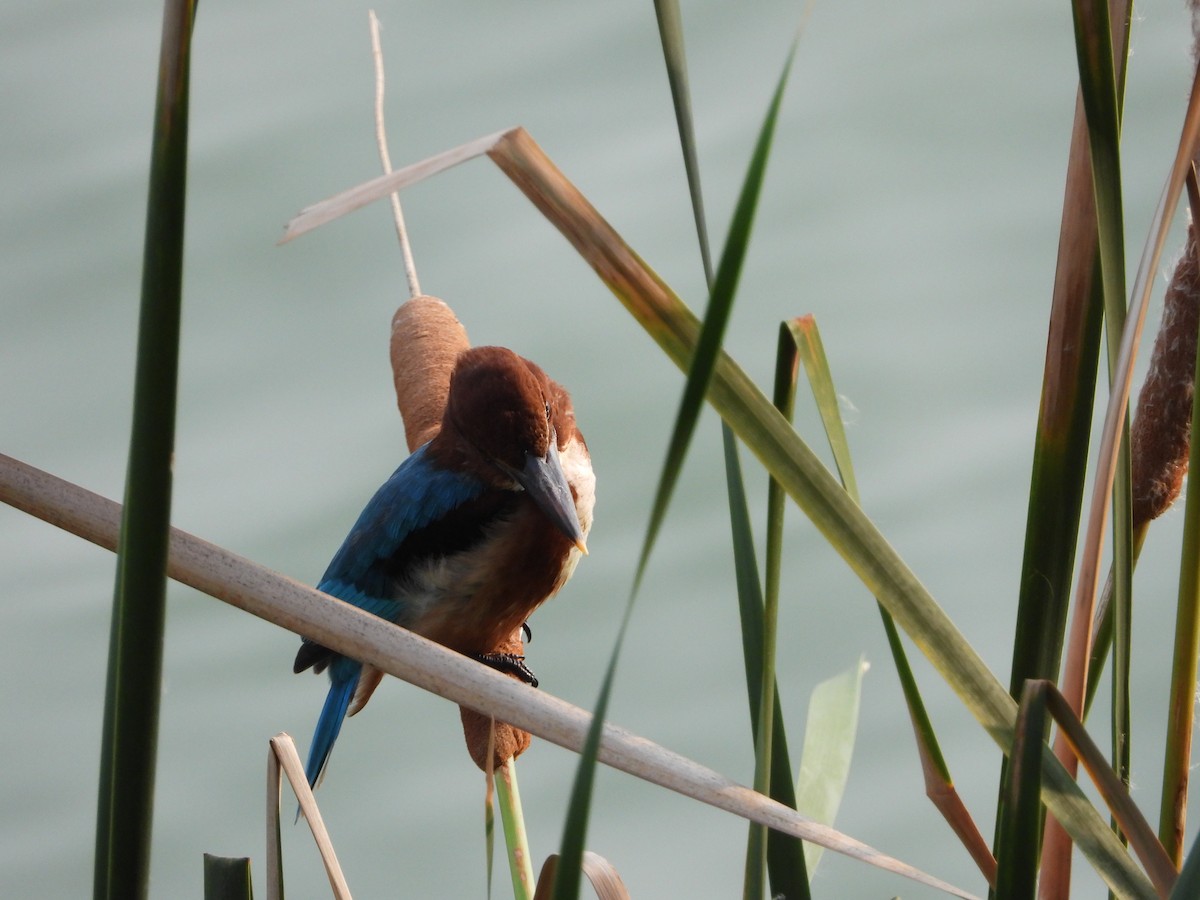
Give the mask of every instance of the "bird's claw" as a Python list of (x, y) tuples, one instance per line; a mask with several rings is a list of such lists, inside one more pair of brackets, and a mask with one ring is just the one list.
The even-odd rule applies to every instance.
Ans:
[(538, 687), (538, 679), (525, 663), (525, 657), (521, 655), (510, 653), (491, 652), (477, 654), (473, 657), (478, 661), (503, 673), (512, 675), (534, 688)]

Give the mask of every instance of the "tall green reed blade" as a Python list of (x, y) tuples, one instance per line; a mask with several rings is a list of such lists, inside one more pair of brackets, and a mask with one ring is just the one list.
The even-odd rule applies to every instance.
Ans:
[[(1110, 380), (1117, 395), (1122, 390), (1116, 381), (1125, 327), (1125, 272), (1119, 142), (1121, 117), (1113, 38), (1107, 0), (1074, 0), (1072, 5), (1082, 101), (1086, 114), (1096, 210), (1098, 261), (1104, 301)], [(1132, 514), (1128, 414), (1122, 416), (1111, 497), (1113, 538), (1113, 579), (1117, 629), (1115, 642), (1113, 728), (1114, 767), (1127, 774), (1129, 753), (1127, 677), (1128, 665), (1128, 614), (1132, 584)], [(1099, 490), (1094, 491), (1076, 596), (1074, 616), (1063, 677), (1063, 692), (1077, 715), (1083, 716), (1100, 551), (1106, 512), (1101, 499), (1107, 495), (1107, 462), (1098, 471)], [(1067, 896), (1070, 883), (1070, 840), (1058, 822), (1047, 824), (1043, 869), (1044, 896)], [(1059, 734), (1054, 749), (1069, 773), (1074, 774), (1076, 765)]]
[[(743, 649), (752, 737), (758, 738), (761, 709), (761, 686), (763, 681), (764, 605), (752, 537), (752, 531), (735, 434), (725, 425), (722, 430), (724, 448)], [(809, 896), (804, 844), (797, 838), (772, 830), (765, 835), (765, 859), (772, 896), (782, 895), (789, 898), (805, 898)], [(769, 796), (793, 809), (798, 809), (789, 750), (777, 683), (774, 694)], [(744, 894), (757, 890), (761, 897), (763, 846), (763, 831), (752, 826), (748, 836), (747, 865)]]
[[(1104, 303), (1097, 251), (1096, 208), (1085, 113), (1081, 99), (1077, 105), (1069, 160), (1040, 406), (1035, 438), (1031, 484), (1010, 685), (1012, 695), (1019, 698), (1025, 679), (1058, 677), (1068, 611), (1085, 480)], [(1114, 33), (1120, 102), (1123, 91), (1128, 29), (1124, 26)], [(1117, 22), (1127, 25), (1128, 6)]]
[[(762, 655), (764, 635), (763, 602), (748, 506), (735, 437), (727, 426), (722, 426), (722, 438), (726, 472), (726, 481), (740, 618), (742, 622), (743, 656), (746, 672), (756, 762), (754, 788), (764, 794), (769, 787), (759, 782), (763, 756), (758, 745), (760, 735), (759, 718), (761, 714)], [(743, 881), (743, 899), (756, 900), (764, 895), (767, 829), (755, 823), (749, 823)]]
[[(768, 478), (765, 572), (761, 619), (761, 638), (756, 649), (760, 660), (757, 666), (760, 671), (757, 691), (752, 690), (751, 697), (757, 692), (757, 715), (751, 717), (755, 728), (755, 765), (754, 788), (761, 793), (770, 792), (773, 770), (773, 745), (775, 740), (776, 672), (779, 592), (785, 495), (774, 478)], [(768, 838), (763, 827), (751, 824), (749, 832), (746, 865), (745, 897), (762, 897), (761, 876), (765, 855), (761, 852)], [(785, 365), (778, 355), (773, 404), (790, 423), (794, 414), (795, 380), (794, 366)], [(807, 864), (803, 859), (804, 851), (799, 842), (792, 841), (791, 851), (801, 857), (799, 873), (805, 882), (804, 895), (807, 896)], [(723, 422), (726, 456), (737, 452), (731, 428)]]
[(121, 900), (147, 896), (148, 886), (166, 590), (166, 571), (181, 305), (187, 148), (188, 75), (195, 0), (169, 0), (165, 3), (149, 186), (131, 440), (112, 617), (101, 755), (93, 896)]
[[(756, 753), (754, 789), (795, 808), (794, 789), (780, 703), (776, 695), (773, 657), (776, 640), (774, 620), (765, 610), (758, 577), (752, 530), (746, 508), (744, 485), (732, 430), (722, 421), (722, 438), (730, 507), (735, 567), (752, 724)], [(656, 0), (655, 9), (688, 183), (699, 247), (708, 288), (713, 291), (714, 279), (697, 154), (680, 9), (674, 0)], [(803, 846), (799, 840), (752, 823), (749, 827), (743, 896), (762, 897), (764, 887), (763, 864), (767, 865), (772, 894), (805, 900), (809, 893)], [(778, 560), (768, 556), (768, 581), (772, 565), (778, 574)]]
[[(995, 884), (996, 862), (987, 844), (957, 791), (927, 712), (893, 618), (883, 605), (879, 603), (878, 608), (907, 707), (920, 757), (927, 795), (949, 824), (990, 884)], [(855, 503), (861, 503), (848, 441), (841, 414), (837, 392), (816, 321), (811, 314), (781, 323), (777, 373), (777, 387), (786, 370), (795, 368), (796, 361), (802, 362), (841, 482)]]
[[(1108, 4), (1091, 0), (1075, 0), (1073, 6), (1082, 101), (1086, 112), (1096, 214), (1098, 267), (1103, 295), (1110, 373), (1115, 373), (1126, 316), (1123, 217), (1119, 150), (1121, 107)], [(1127, 608), (1131, 581), (1131, 508), (1127, 424), (1123, 434), (1113, 497), (1114, 559), (1114, 601)], [(1072, 681), (1081, 675), (1088, 657), (1069, 658), (1064, 683), (1066, 695), (1076, 703)], [(1094, 586), (1080, 585), (1080, 591), (1094, 597)]]
[[(1120, 142), (1124, 65), (1119, 65), (1115, 37), (1128, 35), (1128, 21), (1122, 21), (1114, 34), (1107, 1), (1096, 5), (1081, 1), (1076, 4), (1076, 30), (1092, 37), (1076, 44), (1080, 58), (1081, 90), (1088, 116), (1097, 206), (1099, 262), (1102, 277), (1110, 378), (1114, 385), (1126, 315), (1125, 254), (1119, 147)], [(1111, 722), (1113, 767), (1128, 785), (1131, 762), (1130, 691), (1132, 600), (1132, 576), (1134, 564), (1133, 508), (1129, 425), (1129, 412), (1125, 412), (1112, 497), (1113, 557), (1111, 572), (1113, 623), (1113, 680)], [(1086, 689), (1086, 669), (1091, 657), (1091, 647), (1081, 647), (1076, 662), (1084, 671), (1070, 674), (1063, 687), (1077, 687), (1070, 697), (1081, 717)]]
[(1096, 205), (1101, 275), (1105, 298), (1105, 313), (1109, 320), (1108, 337), (1111, 357), (1116, 357), (1125, 314), (1125, 279), (1122, 201), (1119, 146), (1121, 110), (1118, 77), (1114, 54), (1113, 34), (1108, 4), (1090, 0), (1073, 0), (1073, 9), (1082, 101), (1086, 112)]
[(1050, 319), (1044, 375), (1035, 442), (1009, 691), (1019, 698), (1025, 681), (1032, 678), (1056, 678), (1060, 668), (1087, 470), (1087, 460), (1103, 315), (1103, 300), (1095, 252), (1095, 213), (1083, 112), (1079, 108), (1072, 148)]
[(714, 277), (705, 314), (688, 369), (688, 376), (675, 421), (644, 544), (638, 564), (635, 585), (640, 581), (674, 489), (708, 390), (713, 378), (745, 257), (781, 102), (797, 46), (793, 42), (758, 137), (735, 209), (718, 268)]
[[(1103, 317), (1104, 297), (1097, 245), (1098, 238), (1095, 197), (1086, 118), (1082, 96), (1076, 105), (1051, 305), (1043, 381), (1035, 440), (1009, 689), (1014, 698), (1021, 696), (1025, 680), (1058, 678), (1067, 621), (1086, 478)], [(1122, 98), (1128, 48), (1129, 3), (1122, 10), (1114, 8), (1114, 41), (1119, 104)], [(1004, 794), (1000, 794), (997, 823), (1003, 818)], [(1005, 782), (1007, 761), (1002, 764), (1001, 783)]]
[(794, 42), (757, 139), (710, 294), (707, 311), (699, 334), (656, 494), (629, 598), (596, 705), (593, 720), (578, 766), (565, 824), (553, 896), (557, 900), (574, 900), (578, 897), (587, 824), (599, 740), (623, 641), (643, 575), (679, 476), (696, 423), (715, 370), (747, 248), (780, 105), (795, 50)]
[(676, 0), (655, 0), (655, 10), (681, 146), (702, 263), (709, 289), (712, 290), (713, 273), (701, 185), (688, 78), (685, 48), (680, 10)]
[(1041, 826), (1041, 757), (1044, 752), (1047, 732), (1047, 718), (1044, 692), (1037, 689), (1038, 682), (1031, 680), (1026, 682), (1021, 695), (1013, 750), (1009, 759), (1002, 788), (1004, 798), (997, 824), (997, 855), (998, 869), (994, 896), (996, 900), (1034, 900), (1036, 890)]

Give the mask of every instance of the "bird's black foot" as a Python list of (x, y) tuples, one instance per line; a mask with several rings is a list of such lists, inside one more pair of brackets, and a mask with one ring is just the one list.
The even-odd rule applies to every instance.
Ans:
[(530, 627), (527, 622), (522, 624), (522, 629), (526, 643), (531, 642), (532, 638), (532, 632)]
[(512, 675), (534, 688), (538, 688), (538, 679), (530, 669), (525, 665), (524, 656), (510, 653), (491, 652), (473, 655), (475, 659), (501, 672)]

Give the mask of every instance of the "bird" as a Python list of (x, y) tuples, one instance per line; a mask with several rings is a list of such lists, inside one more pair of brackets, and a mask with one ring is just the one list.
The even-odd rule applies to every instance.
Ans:
[[(454, 364), (440, 430), (402, 463), (369, 500), (317, 585), (318, 589), (537, 687), (537, 680), (520, 655), (494, 651), (567, 582), (586, 549), (595, 496), (595, 478), (585, 440), (578, 427), (569, 393), (534, 363), (503, 347), (473, 347), (461, 353)], [(383, 674), (305, 637), (295, 659), (294, 672), (329, 671), (330, 687), (314, 733), (305, 770), (310, 787), (321, 782), (345, 717), (363, 709)]]

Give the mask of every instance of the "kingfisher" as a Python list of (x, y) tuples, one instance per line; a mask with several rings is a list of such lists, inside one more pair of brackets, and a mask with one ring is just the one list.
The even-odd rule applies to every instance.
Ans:
[[(318, 589), (537, 687), (522, 655), (495, 650), (528, 621), (533, 612), (565, 584), (586, 548), (594, 501), (595, 480), (586, 443), (577, 426), (569, 393), (535, 364), (503, 347), (478, 347), (463, 351), (455, 363), (439, 432), (407, 458), (370, 499), (319, 582)], [(294, 671), (329, 672), (330, 688), (315, 731), (306, 768), (308, 783), (315, 788), (323, 775), (343, 721), (363, 708), (382, 678), (381, 672), (305, 638), (295, 658)]]

